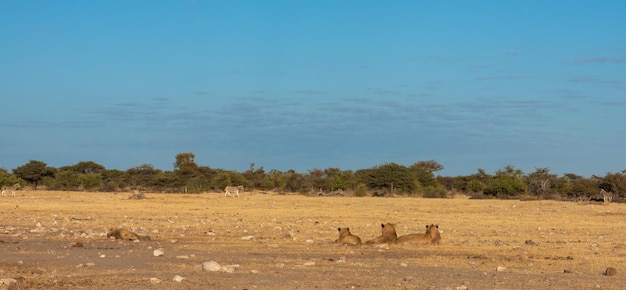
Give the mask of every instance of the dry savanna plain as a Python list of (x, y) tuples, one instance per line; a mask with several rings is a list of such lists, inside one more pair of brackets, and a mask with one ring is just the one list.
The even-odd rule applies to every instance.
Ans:
[[(0, 279), (6, 282), (3, 289), (624, 289), (626, 285), (626, 205), (556, 201), (474, 200), (464, 198), (432, 199), (405, 197), (370, 197), (281, 195), (273, 193), (243, 192), (240, 197), (224, 197), (223, 193), (185, 194), (166, 194), (146, 193), (146, 199), (129, 199), (129, 193), (100, 193), (21, 190), (16, 197), (0, 197)], [(442, 237), (441, 244), (420, 246), (395, 244), (351, 246), (334, 244), (339, 227), (347, 227), (364, 241), (380, 236), (381, 223), (394, 223), (399, 235), (424, 232), (426, 224), (438, 224)], [(106, 236), (110, 228), (123, 228), (152, 239), (138, 241), (117, 240)], [(616, 268), (616, 275), (603, 274), (608, 267)]]

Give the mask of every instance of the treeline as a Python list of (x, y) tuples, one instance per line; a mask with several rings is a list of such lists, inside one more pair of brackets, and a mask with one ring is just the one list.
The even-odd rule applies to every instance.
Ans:
[(626, 191), (626, 171), (587, 178), (570, 173), (560, 176), (550, 173), (549, 168), (537, 168), (534, 172), (526, 173), (510, 165), (491, 174), (479, 169), (472, 175), (451, 177), (436, 175), (444, 167), (435, 161), (419, 161), (410, 166), (389, 163), (355, 171), (336, 168), (313, 169), (303, 174), (293, 170), (281, 171), (274, 169), (267, 171), (262, 167), (256, 169), (254, 163), (244, 172), (216, 169), (195, 164), (193, 152), (177, 154), (172, 171), (162, 171), (147, 163), (124, 171), (111, 169), (90, 161), (83, 161), (73, 165), (54, 168), (41, 161), (32, 160), (9, 173), (6, 169), (0, 169), (0, 184), (6, 186), (18, 183), (36, 189), (44, 187), (49, 190), (111, 192), (135, 190), (166, 193), (182, 193), (221, 192), (228, 185), (242, 185), (248, 190), (275, 191), (280, 193), (293, 192), (304, 194), (328, 194), (339, 193), (357, 196), (407, 195), (434, 198), (445, 198), (461, 193), (476, 198), (503, 198), (554, 199), (601, 198), (600, 190), (612, 192), (614, 200), (621, 198)]

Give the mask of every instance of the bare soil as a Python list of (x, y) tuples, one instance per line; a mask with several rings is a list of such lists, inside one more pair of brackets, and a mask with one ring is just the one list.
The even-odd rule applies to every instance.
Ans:
[[(128, 199), (130, 194), (38, 191), (18, 191), (18, 196), (0, 198), (0, 277), (17, 279), (13, 289), (502, 289), (623, 289), (626, 284), (626, 205), (538, 201), (352, 197), (313, 197), (243, 192), (240, 197), (226, 197), (218, 193), (196, 194), (146, 194), (146, 199)], [(399, 235), (424, 232), (426, 224), (438, 224), (442, 234), (441, 246), (384, 245), (359, 247), (333, 244), (338, 235), (337, 228), (347, 227), (364, 241), (380, 236), (380, 224), (394, 222)], [(118, 227), (151, 237), (150, 241), (122, 241), (106, 237), (109, 229)], [(232, 272), (202, 270), (202, 262), (214, 261), (223, 266), (231, 265)], [(608, 266), (617, 269), (615, 277), (603, 275)], [(163, 250), (163, 256), (154, 256), (154, 250)], [(183, 278), (181, 282), (173, 281), (176, 275)]]

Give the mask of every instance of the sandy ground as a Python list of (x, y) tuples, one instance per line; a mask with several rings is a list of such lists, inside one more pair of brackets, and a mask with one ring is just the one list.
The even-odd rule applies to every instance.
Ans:
[[(239, 198), (213, 193), (190, 195), (147, 194), (145, 200), (130, 200), (127, 193), (102, 193), (19, 191), (17, 197), (0, 197), (0, 278), (14, 278), (18, 283), (0, 289), (216, 289), (624, 289), (626, 285), (626, 205), (613, 203), (608, 205), (568, 202), (401, 198), (312, 197), (244, 192)], [(380, 235), (380, 223), (395, 223), (398, 235), (423, 232), (426, 224), (437, 223), (442, 232), (442, 243), (438, 246), (385, 245), (356, 247), (334, 244), (338, 227), (348, 227), (364, 241)], [(119, 227), (152, 237), (150, 241), (121, 241), (106, 237), (110, 227)], [(219, 272), (205, 269), (211, 261), (220, 264)], [(602, 275), (608, 266), (618, 270), (615, 276)], [(161, 250), (164, 255), (154, 256), (155, 250)]]

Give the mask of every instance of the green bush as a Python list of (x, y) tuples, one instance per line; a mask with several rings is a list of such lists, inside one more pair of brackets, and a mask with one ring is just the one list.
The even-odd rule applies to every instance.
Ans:
[(484, 194), (494, 196), (500, 198), (507, 198), (519, 196), (527, 192), (527, 185), (520, 179), (514, 176), (506, 175), (499, 175), (490, 182), (484, 190)]
[(446, 189), (442, 186), (427, 186), (424, 190), (423, 197), (426, 198), (447, 198), (447, 193)]
[(356, 187), (356, 188), (354, 192), (354, 196), (361, 197), (367, 196), (367, 187), (365, 184), (361, 183)]

